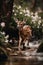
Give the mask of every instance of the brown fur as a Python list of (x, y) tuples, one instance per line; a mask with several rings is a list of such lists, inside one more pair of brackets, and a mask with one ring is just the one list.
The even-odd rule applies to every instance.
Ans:
[[(24, 22), (18, 22), (17, 25), (19, 28), (19, 51), (20, 49), (21, 43), (22, 45), (24, 41), (28, 40), (29, 43), (30, 40), (32, 35), (32, 31), (30, 26), (28, 25), (24, 25)], [(21, 36), (21, 41), (20, 39)]]

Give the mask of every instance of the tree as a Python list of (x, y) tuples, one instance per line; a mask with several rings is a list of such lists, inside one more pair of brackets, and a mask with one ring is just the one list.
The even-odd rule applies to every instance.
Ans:
[(10, 20), (12, 13), (13, 4), (14, 0), (1, 0), (0, 3), (0, 21), (3, 21), (1, 20), (5, 19), (7, 20), (5, 21)]

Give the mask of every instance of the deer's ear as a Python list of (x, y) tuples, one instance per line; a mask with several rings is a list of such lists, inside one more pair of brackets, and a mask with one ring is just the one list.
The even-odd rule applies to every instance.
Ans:
[(26, 21), (23, 20), (23, 23), (26, 24)]
[(18, 19), (15, 19), (15, 22), (18, 23), (19, 22)]

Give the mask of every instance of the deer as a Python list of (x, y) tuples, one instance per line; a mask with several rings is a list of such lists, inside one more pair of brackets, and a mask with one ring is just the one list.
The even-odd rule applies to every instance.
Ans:
[[(30, 40), (32, 36), (32, 29), (31, 29), (31, 26), (28, 25), (26, 25), (26, 22), (25, 21), (18, 21), (16, 22), (17, 23), (17, 26), (19, 30), (19, 45), (18, 46), (19, 51), (21, 51), (21, 48), (20, 47), (21, 47), (21, 43), (23, 46), (24, 47), (25, 43), (26, 42), (26, 44), (29, 43)], [(27, 41), (27, 42), (26, 41)]]

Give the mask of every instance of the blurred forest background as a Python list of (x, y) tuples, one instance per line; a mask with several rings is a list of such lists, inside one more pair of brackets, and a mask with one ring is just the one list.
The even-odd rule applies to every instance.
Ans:
[[(18, 33), (14, 35), (14, 29), (15, 29), (17, 25), (15, 21), (15, 18), (21, 21), (24, 20), (26, 20), (26, 24), (31, 26), (32, 27), (33, 35), (38, 38), (38, 39), (43, 37), (43, 0), (16, 0), (18, 1), (14, 0), (1, 0), (0, 3), (0, 31), (5, 31), (7, 35), (8, 34), (12, 36), (10, 37), (16, 36), (14, 37), (18, 37)], [(5, 24), (5, 28), (3, 25), (1, 27), (1, 24)], [(13, 32), (11, 30), (12, 28)], [(17, 31), (16, 29), (15, 31)], [(12, 35), (12, 33), (13, 33), (13, 34)]]

